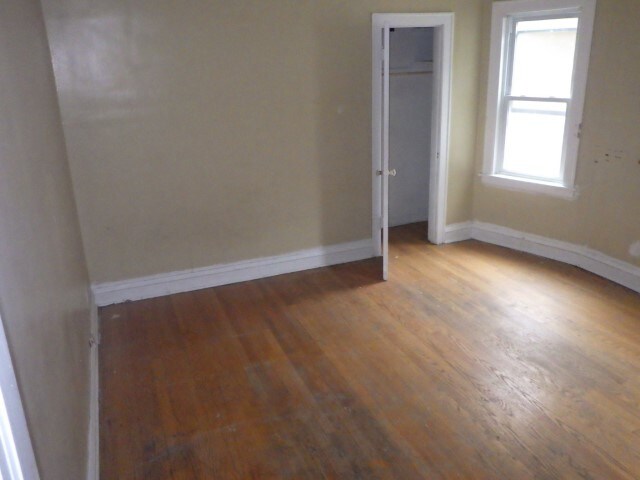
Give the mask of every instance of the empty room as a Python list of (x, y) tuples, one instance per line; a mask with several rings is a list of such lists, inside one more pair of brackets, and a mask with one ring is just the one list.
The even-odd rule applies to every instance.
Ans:
[(0, 8), (0, 480), (321, 479), (640, 479), (640, 4), (634, 0), (198, 0), (2, 0)]

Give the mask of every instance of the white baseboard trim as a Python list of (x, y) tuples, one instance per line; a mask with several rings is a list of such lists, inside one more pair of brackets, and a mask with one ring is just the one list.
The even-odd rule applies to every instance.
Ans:
[(448, 244), (471, 239), (473, 223), (472, 221), (465, 222), (447, 225), (445, 229), (445, 236), (444, 243)]
[(99, 480), (99, 357), (98, 352), (100, 340), (98, 309), (95, 300), (94, 295), (90, 292), (90, 364), (90, 386), (88, 440), (87, 471), (87, 480)]
[(640, 267), (631, 264), (609, 256), (586, 246), (565, 242), (488, 223), (475, 221), (447, 226), (445, 239), (446, 243), (470, 239), (474, 239), (485, 242), (559, 261), (581, 268), (638, 292), (640, 292)]
[(173, 272), (127, 280), (93, 285), (92, 289), (98, 306), (104, 306), (131, 300), (139, 300), (245, 281), (299, 271), (366, 259), (375, 256), (371, 238), (331, 246), (314, 248), (281, 255), (217, 265), (209, 267)]

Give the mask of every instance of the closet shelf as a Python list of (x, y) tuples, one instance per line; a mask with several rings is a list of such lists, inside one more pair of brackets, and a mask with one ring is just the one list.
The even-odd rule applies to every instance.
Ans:
[(407, 67), (394, 67), (390, 69), (390, 75), (399, 74), (424, 74), (433, 72), (433, 62), (417, 62)]

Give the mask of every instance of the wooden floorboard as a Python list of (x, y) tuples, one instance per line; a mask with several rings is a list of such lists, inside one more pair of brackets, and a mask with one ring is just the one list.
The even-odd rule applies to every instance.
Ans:
[(640, 295), (584, 271), (549, 260), (474, 241), (436, 247), (426, 243), (426, 225), (418, 224), (391, 230), (391, 272), (389, 282), (379, 282), (381, 266), (377, 259), (102, 308), (101, 313), (100, 382), (101, 479), (559, 479), (640, 479)]

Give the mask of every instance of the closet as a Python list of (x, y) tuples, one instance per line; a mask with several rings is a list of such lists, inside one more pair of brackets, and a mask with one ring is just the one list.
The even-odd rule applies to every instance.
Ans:
[(429, 202), (429, 162), (430, 156), (433, 79), (433, 48), (434, 28), (395, 28), (390, 31), (389, 74), (389, 168), (397, 171), (396, 176), (389, 181), (389, 226), (394, 226), (427, 221)]

